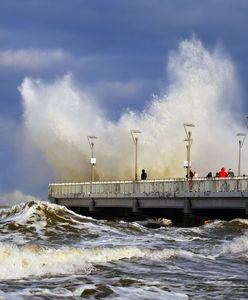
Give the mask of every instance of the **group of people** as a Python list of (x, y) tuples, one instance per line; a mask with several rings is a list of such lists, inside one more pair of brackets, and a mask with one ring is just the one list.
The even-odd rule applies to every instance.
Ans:
[[(217, 171), (215, 177), (221, 177), (219, 178), (228, 177), (234, 177), (234, 173), (231, 169), (231, 168), (228, 169), (228, 173), (225, 168), (226, 167), (222, 167), (220, 171), (218, 173)], [(209, 172), (206, 177), (207, 178), (212, 178), (213, 176), (212, 177), (212, 172)]]
[[(234, 177), (234, 173), (230, 167), (226, 173), (226, 171), (225, 167), (222, 167), (220, 171), (216, 173), (215, 177), (221, 177), (219, 178), (228, 177)], [(146, 169), (142, 169), (141, 176), (141, 180), (146, 180), (147, 178), (147, 174), (145, 170)], [(190, 174), (189, 174), (190, 179), (195, 178), (193, 177), (198, 177), (198, 175), (197, 173), (190, 170)], [(211, 178), (213, 177), (212, 172), (209, 172), (206, 176), (206, 178)], [(186, 179), (188, 176), (188, 175), (186, 175)]]
[[(218, 172), (216, 172), (215, 177), (234, 177), (234, 173), (230, 167), (227, 172), (225, 168), (226, 167), (222, 167), (220, 171)], [(198, 177), (198, 174), (197, 173), (192, 171), (191, 169), (190, 171), (190, 179), (197, 177)], [(206, 176), (206, 178), (213, 178), (212, 172), (209, 172)], [(186, 174), (186, 178), (188, 177)]]

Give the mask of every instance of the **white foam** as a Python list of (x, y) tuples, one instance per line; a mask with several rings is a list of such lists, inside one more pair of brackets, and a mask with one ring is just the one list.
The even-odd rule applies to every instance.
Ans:
[(62, 274), (66, 274), (80, 271), (83, 273), (87, 273), (92, 269), (92, 265), (88, 263), (78, 251), (71, 249), (59, 250), (61, 249), (48, 249), (32, 245), (22, 247), (18, 247), (14, 245), (0, 243), (0, 256), (1, 272), (0, 279), (23, 278), (31, 276), (38, 276)]
[(133, 299), (147, 299), (166, 300), (185, 300), (189, 299), (187, 295), (183, 293), (179, 292), (169, 292), (159, 288), (160, 287), (152, 286), (146, 286), (136, 287), (132, 286), (124, 287), (114, 287), (116, 286), (110, 288), (118, 295), (109, 296), (108, 298), (111, 299), (117, 299), (121, 300), (128, 299), (126, 300)]
[(95, 264), (100, 264), (123, 259), (137, 259), (144, 258), (154, 260), (165, 260), (175, 256), (179, 256), (190, 259), (198, 255), (186, 251), (169, 249), (159, 250), (153, 250), (134, 247), (128, 247), (102, 248), (98, 247), (94, 248), (71, 248), (67, 247), (58, 249), (46, 248), (31, 244), (19, 247), (12, 244), (0, 243), (0, 262), (1, 268), (0, 279), (24, 278), (31, 276), (45, 276), (65, 274), (82, 273), (88, 273), (93, 269)]
[(237, 256), (245, 258), (248, 258), (248, 232), (245, 232), (243, 235), (235, 238), (231, 241), (226, 241), (222, 244), (219, 246), (215, 247), (212, 251), (213, 255), (218, 256), (234, 255)]
[(72, 211), (68, 210), (65, 206), (58, 205), (43, 201), (32, 201), (30, 202), (22, 203), (13, 206), (9, 208), (2, 209), (0, 212), (0, 220), (6, 222), (14, 222), (20, 225), (24, 225), (29, 224), (29, 226), (35, 226), (38, 230), (38, 227), (44, 228), (47, 224), (47, 220), (46, 211), (55, 216), (58, 215), (61, 223), (63, 220), (66, 222), (70, 221), (70, 223), (81, 225), (85, 222), (88, 222), (93, 225), (97, 221), (92, 218), (76, 214)]
[(40, 288), (34, 287), (36, 288), (29, 287), (31, 288), (26, 288), (22, 289), (17, 292), (0, 293), (0, 296), (2, 293), (3, 298), (0, 298), (2, 300), (18, 300), (30, 298), (31, 299), (35, 298), (36, 299), (40, 299), (39, 296), (43, 298), (44, 300), (44, 297), (51, 298), (56, 297), (59, 299), (65, 298), (66, 299), (69, 297), (73, 297), (74, 293), (65, 288), (56, 288), (50, 289), (44, 288)]
[(237, 218), (232, 220), (229, 222), (232, 224), (244, 225), (248, 226), (248, 219)]
[[(108, 299), (118, 299), (122, 300), (126, 299), (128, 300), (136, 298), (139, 299), (174, 300), (185, 300), (189, 299), (187, 295), (181, 292), (171, 291), (166, 291), (160, 288), (159, 282), (153, 285), (146, 283), (144, 285), (138, 286), (132, 286), (124, 287), (114, 286), (108, 285), (109, 291), (112, 291), (112, 294), (108, 295)], [(0, 299), (11, 300), (16, 300), (25, 299), (28, 297), (49, 297), (55, 297), (59, 299), (66, 299), (70, 297), (83, 297), (82, 295), (84, 291), (91, 290), (97, 292), (92, 297), (98, 294), (100, 288), (92, 284), (87, 284), (79, 286), (73, 290), (69, 290), (65, 288), (55, 288), (51, 289), (43, 288), (25, 288), (17, 292), (12, 292), (4, 293), (0, 290)], [(141, 280), (139, 284), (142, 284)]]

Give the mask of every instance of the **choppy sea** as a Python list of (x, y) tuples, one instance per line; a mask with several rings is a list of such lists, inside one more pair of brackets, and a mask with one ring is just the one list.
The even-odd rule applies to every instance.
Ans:
[(183, 228), (172, 225), (150, 226), (153, 221), (157, 224), (157, 219), (138, 222), (127, 222), (123, 220), (98, 220), (76, 214), (64, 207), (49, 203), (32, 201), (14, 206), (10, 208), (0, 210), (0, 299), (233, 299), (248, 299), (248, 219), (237, 219), (230, 221), (217, 220), (199, 227)]

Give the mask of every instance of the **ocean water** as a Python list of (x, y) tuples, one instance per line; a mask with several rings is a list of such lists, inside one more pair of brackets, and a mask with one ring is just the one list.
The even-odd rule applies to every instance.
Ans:
[[(64, 207), (44, 202), (33, 201), (14, 206), (10, 208), (0, 210), (0, 299), (248, 299), (248, 219), (237, 219), (229, 221), (216, 220), (200, 227), (183, 228), (172, 225), (166, 226), (154, 219), (140, 222), (127, 222), (123, 220), (98, 220), (76, 214)], [(150, 226), (153, 223), (162, 226)]]

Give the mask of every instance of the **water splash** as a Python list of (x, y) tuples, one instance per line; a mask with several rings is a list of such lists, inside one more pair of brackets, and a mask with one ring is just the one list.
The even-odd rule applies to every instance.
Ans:
[(193, 130), (192, 166), (200, 175), (204, 176), (210, 171), (214, 172), (219, 170), (222, 165), (236, 169), (237, 162), (238, 144), (235, 138), (236, 133), (244, 130), (237, 120), (237, 116), (241, 115), (242, 105), (239, 85), (233, 62), (219, 48), (212, 51), (207, 50), (197, 38), (181, 41), (177, 50), (171, 52), (168, 60), (167, 75), (169, 83), (161, 95), (154, 96), (149, 104), (140, 112), (129, 111), (124, 113), (117, 122), (111, 121), (104, 115), (104, 111), (92, 96), (81, 90), (74, 84), (72, 76), (68, 75), (51, 83), (26, 77), (19, 88), (23, 99), (24, 119), (27, 136), (42, 152), (53, 169), (56, 180), (69, 181), (90, 180), (90, 166), (89, 161), (90, 151), (86, 135), (97, 135), (95, 154), (97, 158), (96, 177), (101, 180), (122, 179), (133, 179), (134, 148), (129, 129), (140, 129), (142, 133), (139, 138), (139, 169), (145, 168), (148, 172), (148, 178), (159, 178), (184, 176), (183, 162), (186, 156), (185, 152), (183, 122), (191, 122), (197, 126)]

